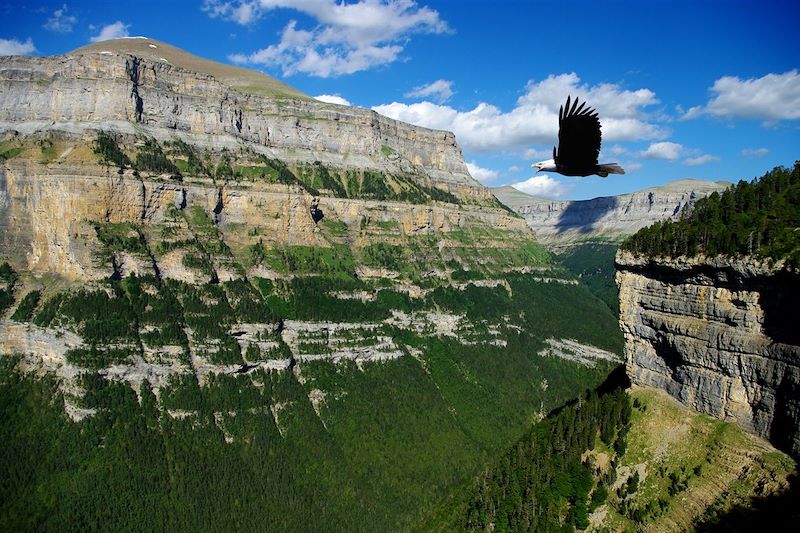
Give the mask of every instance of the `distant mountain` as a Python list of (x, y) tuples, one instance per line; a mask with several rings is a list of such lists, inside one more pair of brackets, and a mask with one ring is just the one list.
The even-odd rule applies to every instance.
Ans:
[(575, 201), (552, 200), (529, 195), (509, 186), (495, 188), (491, 190), (500, 201), (521, 215), (535, 232), (540, 242), (554, 246), (558, 246), (599, 239), (617, 242), (654, 222), (678, 215), (685, 205), (691, 205), (698, 199), (717, 191), (723, 191), (730, 183), (723, 181), (712, 182), (692, 179), (683, 179), (628, 194)]
[(492, 192), (503, 204), (512, 209), (515, 210), (523, 206), (529, 205), (540, 202), (551, 202), (551, 200), (523, 192), (510, 185), (506, 185), (504, 186), (489, 188)]

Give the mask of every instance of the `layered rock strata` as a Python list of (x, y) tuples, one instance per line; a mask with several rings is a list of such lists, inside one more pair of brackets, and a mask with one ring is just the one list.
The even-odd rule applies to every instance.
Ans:
[[(91, 163), (60, 161), (48, 165), (25, 159), (11, 159), (0, 168), (0, 251), (19, 269), (60, 274), (70, 278), (92, 279), (108, 274), (94, 270), (96, 238), (91, 222), (125, 222), (147, 224), (163, 222), (166, 209), (184, 209), (196, 206), (216, 216), (219, 227), (251, 224), (259, 226), (263, 235), (286, 245), (326, 245), (315, 232), (316, 227), (309, 213), (312, 197), (296, 187), (276, 184), (255, 184), (246, 189), (236, 185), (220, 186), (209, 180), (176, 181), (157, 176), (148, 178)], [(352, 225), (364, 219), (395, 223), (403, 236), (455, 230), (464, 225), (478, 224), (510, 231), (520, 236), (530, 236), (530, 231), (521, 219), (511, 217), (502, 210), (467, 206), (413, 204), (327, 197), (318, 200), (328, 217)]]
[(800, 292), (800, 273), (781, 265), (750, 258), (732, 260), (728, 258), (680, 258), (672, 260), (638, 257), (626, 252), (618, 252), (616, 280), (620, 290), (620, 324), (624, 334), (627, 371), (633, 383), (662, 389), (688, 406), (721, 419), (734, 421), (746, 429), (767, 439), (796, 456), (800, 456), (800, 330), (797, 326), (796, 307)]
[(106, 50), (93, 48), (62, 56), (44, 57), (0, 57), (0, 131), (14, 130), (26, 134), (45, 129), (75, 133), (101, 129), (134, 135), (148, 135), (161, 140), (180, 138), (197, 147), (238, 149), (243, 142), (259, 153), (288, 162), (317, 162), (342, 168), (411, 173), (455, 194), (490, 198), (491, 194), (470, 176), (453, 133), (422, 128), (387, 118), (367, 109), (329, 104), (306, 98), (291, 98), (245, 92), (206, 73), (181, 68), (159, 58), (120, 52), (109, 43)]

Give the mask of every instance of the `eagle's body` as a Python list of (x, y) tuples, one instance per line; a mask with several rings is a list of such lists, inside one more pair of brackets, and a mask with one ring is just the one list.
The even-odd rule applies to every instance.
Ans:
[(559, 113), (559, 145), (553, 149), (553, 159), (536, 163), (532, 166), (542, 171), (556, 172), (568, 176), (587, 176), (595, 174), (605, 178), (610, 174), (625, 174), (624, 170), (616, 163), (598, 164), (598, 159), (601, 143), (601, 128), (597, 113), (594, 109), (588, 108), (584, 109), (586, 102), (578, 106), (578, 98), (570, 108), (570, 97), (568, 97), (565, 106), (561, 107)]

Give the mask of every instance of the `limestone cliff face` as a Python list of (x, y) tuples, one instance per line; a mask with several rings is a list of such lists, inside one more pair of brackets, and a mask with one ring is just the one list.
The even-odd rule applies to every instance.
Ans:
[[(256, 184), (247, 188), (235, 185), (217, 185), (209, 179), (183, 183), (159, 177), (135, 176), (130, 170), (120, 175), (115, 169), (92, 163), (57, 162), (45, 165), (29, 159), (11, 159), (0, 170), (0, 250), (18, 269), (59, 274), (74, 279), (97, 279), (107, 276), (109, 272), (96, 266), (97, 238), (91, 222), (128, 222), (147, 225), (163, 222), (166, 209), (174, 206), (180, 209), (195, 206), (215, 215), (220, 228), (255, 226), (272, 242), (288, 245), (327, 245), (319, 240), (309, 212), (313, 197), (295, 186)], [(395, 223), (403, 235), (446, 233), (467, 225), (478, 224), (507, 230), (522, 237), (530, 236), (530, 231), (521, 219), (509, 217), (503, 210), (467, 206), (431, 205), (324, 197), (318, 201), (327, 216), (355, 228), (361, 220), (368, 219)], [(167, 265), (161, 265), (168, 278), (174, 270)], [(250, 236), (247, 243), (258, 242), (261, 236)]]
[(263, 154), (289, 162), (320, 162), (337, 167), (411, 173), (455, 194), (490, 198), (490, 194), (469, 175), (460, 150), (452, 133), (421, 128), (384, 117), (370, 110), (324, 103), (306, 98), (290, 98), (248, 93), (222, 82), (209, 74), (180, 68), (163, 59), (101, 50), (54, 57), (0, 57), (0, 131), (16, 130), (25, 133), (46, 129), (77, 133), (100, 129), (136, 135), (146, 134), (161, 140), (180, 137), (197, 146), (238, 148), (243, 143)]
[(721, 419), (733, 421), (800, 457), (800, 332), (796, 320), (796, 308), (800, 290), (800, 272), (751, 258), (736, 260), (720, 258), (680, 258), (672, 260), (637, 257), (626, 252), (619, 252), (616, 258), (617, 270), (616, 278), (620, 291), (620, 324), (624, 334), (627, 372), (634, 383), (661, 388), (688, 406)]
[[(462, 206), (432, 201), (429, 205), (334, 198), (330, 191), (322, 190), (321, 206), (326, 215), (350, 225), (366, 218), (395, 223), (407, 235), (437, 230), (449, 231), (470, 220), (531, 235), (523, 223), (500, 210), (490, 192), (470, 176), (453, 133), (420, 128), (384, 117), (370, 110), (318, 102), (274, 80), (253, 72), (207, 61), (153, 40), (133, 39), (100, 43), (60, 57), (0, 57), (0, 147), (23, 146), (23, 153), (0, 161), (0, 255), (19, 269), (63, 275), (72, 279), (95, 279), (109, 274), (96, 268), (97, 244), (92, 222), (129, 222), (141, 225), (162, 223), (167, 207), (199, 207), (212, 215), (220, 228), (245, 224), (259, 225), (260, 236), (244, 236), (242, 246), (252, 245), (268, 235), (270, 243), (320, 245), (309, 211), (312, 198), (302, 187), (259, 182), (237, 183), (201, 176), (186, 176), (184, 180), (102, 166), (91, 148), (99, 130), (107, 131), (131, 150), (149, 136), (161, 142), (180, 140), (209, 155), (229, 154), (238, 161), (264, 156), (293, 168), (310, 165), (345, 174), (371, 171), (413, 182), (426, 191), (437, 187), (457, 197)], [(164, 273), (182, 278), (183, 272), (166, 264)], [(48, 143), (53, 153), (46, 157), (36, 143)]]
[(688, 179), (675, 181), (665, 185), (628, 194), (577, 201), (564, 201), (550, 200), (525, 194), (510, 187), (497, 188), (493, 190), (498, 199), (523, 216), (542, 242), (553, 244), (560, 244), (580, 241), (596, 237), (619, 240), (655, 222), (669, 218), (676, 218), (684, 207), (693, 205), (696, 200), (728, 186), (728, 182), (710, 182)]

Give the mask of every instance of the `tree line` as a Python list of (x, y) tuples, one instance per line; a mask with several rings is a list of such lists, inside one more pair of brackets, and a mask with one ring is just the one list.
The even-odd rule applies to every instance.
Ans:
[(704, 254), (709, 256), (722, 255), (751, 255), (776, 259), (786, 259), (795, 265), (800, 261), (800, 160), (791, 168), (777, 167), (751, 182), (742, 180), (720, 193), (715, 192), (697, 201), (693, 209), (684, 209), (677, 221), (667, 220), (642, 229), (622, 243), (621, 249), (641, 254), (671, 257)]

